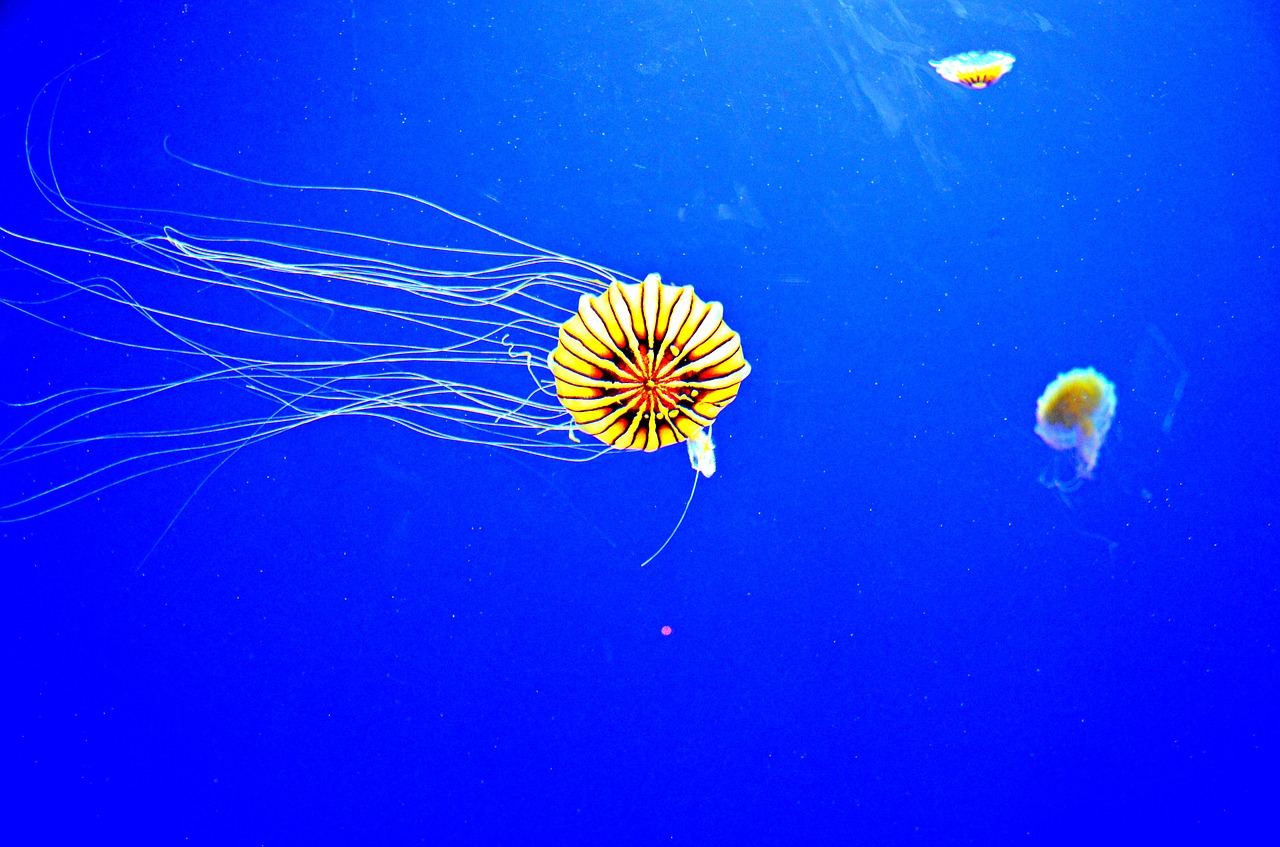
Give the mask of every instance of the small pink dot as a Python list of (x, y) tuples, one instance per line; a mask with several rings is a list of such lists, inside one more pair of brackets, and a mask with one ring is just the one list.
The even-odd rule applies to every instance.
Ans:
[(672, 634), (673, 630), (671, 626), (666, 625), (661, 628), (661, 634), (664, 636), (668, 636)]

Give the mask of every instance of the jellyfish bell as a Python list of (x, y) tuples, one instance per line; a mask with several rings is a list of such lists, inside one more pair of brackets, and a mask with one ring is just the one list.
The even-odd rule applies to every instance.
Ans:
[(667, 286), (655, 272), (636, 285), (615, 280), (602, 295), (581, 297), (577, 313), (560, 326), (557, 345), (548, 360), (559, 399), (583, 431), (616, 448), (649, 452), (689, 439), (692, 466), (709, 477), (714, 471), (714, 461), (708, 466), (704, 458), (713, 448), (705, 430), (734, 398), (751, 368), (744, 359), (740, 337), (725, 324), (720, 303), (704, 303), (690, 286)]
[(953, 55), (940, 60), (931, 60), (929, 63), (943, 79), (971, 89), (980, 90), (992, 85), (1011, 70), (1016, 58), (1012, 55), (1001, 51), (970, 51), (965, 53)]
[(1060, 373), (1047, 387), (1037, 401), (1035, 432), (1053, 449), (1071, 453), (1075, 462), (1075, 479), (1058, 483), (1056, 473), (1053, 486), (1063, 490), (1074, 490), (1081, 482), (1091, 477), (1116, 410), (1115, 386), (1091, 366)]

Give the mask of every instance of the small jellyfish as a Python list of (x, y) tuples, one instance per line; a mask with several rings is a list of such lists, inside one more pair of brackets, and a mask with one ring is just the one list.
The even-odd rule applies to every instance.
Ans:
[(716, 469), (715, 446), (708, 427), (690, 435), (686, 443), (691, 466), (703, 476), (709, 478), (714, 475)]
[(930, 62), (940, 76), (949, 81), (973, 89), (983, 89), (993, 84), (1010, 71), (1015, 61), (1015, 57), (1007, 53), (999, 51), (971, 51)]
[(1090, 478), (1116, 409), (1115, 385), (1091, 367), (1073, 369), (1061, 374), (1049, 384), (1037, 402), (1035, 431), (1052, 449), (1073, 452), (1076, 460), (1076, 481)]

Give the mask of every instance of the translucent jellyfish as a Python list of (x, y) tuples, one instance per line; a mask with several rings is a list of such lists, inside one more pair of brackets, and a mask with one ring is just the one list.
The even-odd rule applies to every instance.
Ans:
[(1076, 481), (1090, 478), (1116, 410), (1115, 386), (1091, 366), (1059, 374), (1047, 387), (1037, 402), (1035, 431), (1050, 447), (1060, 451), (1071, 451), (1075, 458)]
[(993, 84), (1010, 71), (1016, 59), (1010, 54), (999, 51), (971, 51), (930, 62), (940, 76), (949, 81), (973, 89), (983, 89)]

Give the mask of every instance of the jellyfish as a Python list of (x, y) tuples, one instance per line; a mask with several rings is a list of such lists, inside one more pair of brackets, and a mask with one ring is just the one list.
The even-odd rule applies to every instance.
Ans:
[(993, 84), (1010, 71), (1016, 59), (1010, 54), (999, 51), (971, 51), (928, 62), (939, 75), (951, 82), (973, 89), (983, 89)]
[(713, 447), (706, 431), (720, 411), (736, 397), (740, 383), (751, 371), (743, 356), (740, 336), (725, 325), (721, 303), (704, 303), (690, 286), (667, 286), (655, 272), (636, 285), (615, 280), (602, 295), (581, 297), (578, 312), (560, 326), (557, 346), (548, 358), (558, 397), (582, 431), (613, 447), (651, 451), (688, 439), (692, 467), (710, 477), (703, 455)]
[(709, 478), (714, 475), (716, 469), (715, 446), (709, 429), (698, 431), (687, 440), (687, 450), (691, 466), (703, 476)]
[(1061, 451), (1072, 451), (1075, 459), (1076, 482), (1090, 478), (1116, 409), (1115, 386), (1091, 366), (1059, 374), (1047, 387), (1037, 402), (1035, 431), (1051, 448)]
[[(523, 241), (423, 199), (389, 190), (282, 184), (246, 178), (173, 156), (198, 172), (305, 199), (330, 198), (342, 209), (368, 204), (384, 219), (406, 214), (415, 228), (429, 225), (438, 237), (422, 241), (328, 227), (169, 211), (131, 210), (75, 201), (62, 193), (51, 161), (34, 161), (28, 144), (28, 168), (44, 199), (80, 230), (79, 238), (46, 240), (0, 227), (0, 253), (35, 272), (35, 293), (5, 292), (0, 302), (89, 340), (126, 350), (130, 359), (161, 368), (159, 377), (138, 383), (70, 387), (26, 403), (26, 420), (0, 439), (0, 467), (24, 466), (51, 455), (81, 461), (68, 477), (0, 506), (0, 523), (41, 515), (145, 474), (203, 460), (217, 467), (246, 446), (328, 418), (351, 415), (386, 420), (426, 436), (579, 463), (616, 451), (651, 451), (688, 440), (693, 469), (706, 476), (715, 468), (708, 429), (750, 372), (738, 335), (724, 324), (721, 304), (701, 300), (690, 286), (666, 285), (656, 273), (641, 279)], [(175, 410), (187, 415), (182, 426), (161, 425)], [(64, 270), (66, 262), (86, 262), (92, 269)]]

